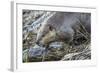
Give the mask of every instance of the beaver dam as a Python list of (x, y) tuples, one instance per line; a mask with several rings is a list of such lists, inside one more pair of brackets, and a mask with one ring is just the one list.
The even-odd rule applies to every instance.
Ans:
[[(34, 62), (51, 61), (60, 61), (77, 60), (87, 60), (91, 59), (91, 27), (89, 30), (88, 27), (83, 25), (84, 24), (89, 23), (88, 26), (91, 26), (91, 22), (89, 18), (91, 16), (89, 13), (80, 13), (76, 14), (73, 18), (69, 17), (69, 19), (67, 19), (66, 17), (66, 21), (64, 21), (65, 19), (61, 20), (57, 21), (57, 18), (59, 18), (59, 14), (57, 14), (57, 12), (42, 11), (30, 10), (23, 10), (23, 18), (22, 16), (23, 24), (23, 53), (22, 51), (23, 55), (22, 58), (24, 63), (29, 62)], [(71, 40), (70, 42), (67, 42), (66, 38), (70, 39), (68, 36), (71, 35), (68, 33), (69, 35), (64, 35), (68, 32), (64, 32), (60, 31), (62, 29), (58, 29), (60, 28), (65, 29), (66, 31), (70, 31), (67, 29), (71, 28), (68, 26), (69, 28), (63, 28), (62, 26), (57, 29), (55, 31), (52, 27), (48, 27), (50, 28), (50, 31), (49, 31), (47, 30), (48, 26), (45, 27), (41, 33), (39, 32), (41, 28), (41, 27), (45, 25), (45, 24), (47, 20), (49, 24), (50, 19), (51, 17), (51, 21), (53, 24), (54, 20), (60, 25), (61, 23), (59, 22), (65, 23), (67, 20), (68, 22), (69, 23), (75, 21), (74, 18), (77, 18), (79, 14), (81, 15), (85, 15), (87, 16), (82, 16), (80, 20), (80, 17), (78, 21), (80, 21), (79, 26), (76, 25), (78, 23), (76, 23), (75, 22), (75, 27), (79, 27), (76, 29), (77, 28), (73, 28), (74, 33), (73, 34), (71, 37)], [(65, 15), (68, 14), (70, 15), (75, 13), (66, 12), (62, 12), (60, 16), (62, 18), (64, 17), (65, 18)], [(48, 31), (48, 33), (44, 35), (44, 30)], [(40, 41), (40, 34), (43, 34), (42, 38)], [(62, 13), (65, 14), (63, 17), (62, 15)], [(52, 22), (52, 18), (56, 18), (53, 20)], [(45, 42), (42, 41), (45, 39), (46, 38)], [(39, 40), (37, 44), (37, 39), (39, 39)], [(84, 21), (86, 22), (82, 22), (81, 19)], [(43, 42), (41, 46), (41, 41)], [(64, 40), (61, 38), (65, 38)], [(72, 19), (73, 21), (69, 20)], [(52, 33), (51, 30), (52, 30), (53, 30)], [(50, 41), (49, 43), (47, 42)], [(87, 17), (88, 15), (89, 17)], [(58, 27), (57, 25), (56, 27)], [(77, 22), (77, 19), (76, 20)], [(60, 33), (62, 34), (59, 34)], [(61, 37), (58, 37), (59, 36)]]

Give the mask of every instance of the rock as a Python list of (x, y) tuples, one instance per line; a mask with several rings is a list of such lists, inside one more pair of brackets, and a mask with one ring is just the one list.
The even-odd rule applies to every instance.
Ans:
[(35, 46), (29, 49), (24, 50), (23, 53), (23, 62), (26, 62), (32, 59), (40, 57), (42, 58), (43, 52), (45, 52), (45, 48), (43, 47), (41, 47), (37, 45), (35, 45)]
[(64, 47), (62, 46), (62, 42), (52, 42), (49, 46), (49, 48), (55, 48), (56, 49)]
[(28, 54), (29, 54), (29, 58), (33, 57), (37, 57), (42, 55), (45, 50), (45, 48), (43, 47), (41, 47), (37, 45), (36, 45), (32, 48), (30, 48)]

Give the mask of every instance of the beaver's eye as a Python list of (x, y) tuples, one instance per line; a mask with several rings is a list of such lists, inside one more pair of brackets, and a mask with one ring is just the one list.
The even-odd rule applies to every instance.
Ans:
[(54, 29), (50, 26), (49, 25), (49, 30), (52, 31)]
[(44, 36), (44, 35), (45, 34), (41, 35)]

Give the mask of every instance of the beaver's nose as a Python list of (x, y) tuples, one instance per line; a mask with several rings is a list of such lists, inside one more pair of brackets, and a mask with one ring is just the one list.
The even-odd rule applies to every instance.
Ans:
[(36, 44), (40, 46), (45, 47), (45, 45), (38, 41), (36, 41)]

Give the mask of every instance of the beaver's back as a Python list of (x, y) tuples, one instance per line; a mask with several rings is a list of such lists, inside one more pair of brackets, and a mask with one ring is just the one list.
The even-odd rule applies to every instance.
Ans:
[[(80, 22), (83, 24), (83, 26), (85, 27), (88, 32), (90, 32), (90, 27), (92, 26), (90, 24), (91, 21), (90, 21), (90, 17), (91, 15), (89, 13), (78, 13), (78, 12), (56, 12), (57, 13), (47, 20), (47, 25), (52, 25), (53, 28), (57, 29), (57, 30), (62, 30), (62, 31), (65, 31), (66, 29), (68, 30), (69, 29), (71, 28), (74, 27), (74, 29), (77, 29), (77, 27), (80, 24)], [(79, 21), (81, 21), (79, 22)]]

